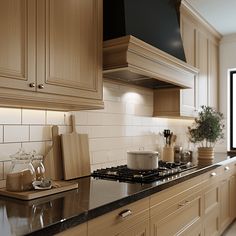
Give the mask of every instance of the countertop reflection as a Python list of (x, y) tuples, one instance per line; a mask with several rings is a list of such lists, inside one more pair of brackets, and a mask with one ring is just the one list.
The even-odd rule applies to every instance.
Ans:
[(213, 162), (203, 166), (197, 166), (194, 171), (177, 176), (169, 177), (163, 180), (146, 184), (134, 183), (130, 183), (98, 179), (90, 177), (86, 177), (75, 180), (74, 181), (78, 182), (78, 189), (68, 191), (28, 201), (21, 200), (0, 196), (0, 235), (8, 236), (13, 235), (52, 235), (66, 229), (84, 222), (93, 218), (140, 199), (179, 183), (231, 161), (236, 158), (236, 156), (232, 159), (225, 154), (217, 154)]

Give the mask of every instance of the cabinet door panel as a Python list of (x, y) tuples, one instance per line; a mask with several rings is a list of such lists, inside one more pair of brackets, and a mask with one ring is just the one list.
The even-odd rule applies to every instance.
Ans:
[(199, 198), (195, 198), (195, 199), (188, 203), (183, 207), (182, 208), (180, 204), (180, 208), (171, 214), (166, 217), (164, 217), (161, 215), (156, 216), (151, 218), (151, 235), (163, 235), (168, 236), (179, 235), (183, 234), (185, 230), (192, 226), (200, 221), (201, 213), (201, 201), (200, 196)]
[(218, 56), (219, 58), (218, 51), (218, 45), (217, 45), (213, 42), (209, 41), (209, 67), (208, 86), (208, 104), (216, 109), (218, 109), (218, 63)]
[(198, 104), (199, 106), (204, 105), (208, 105), (208, 40), (205, 34), (200, 31), (198, 33), (198, 37), (197, 44), (198, 42), (197, 59), (197, 65), (195, 65), (199, 68), (198, 83)]
[(117, 235), (120, 236), (149, 236), (149, 219), (145, 221), (138, 224), (131, 228), (126, 231), (119, 234)]
[(47, 1), (39, 1), (38, 5), (39, 17), (38, 22), (39, 37), (43, 40), (38, 43), (39, 52), (38, 59), (41, 63), (41, 68), (38, 69), (38, 84), (43, 84), (44, 88), (40, 92), (52, 93), (70, 96), (80, 97), (101, 98), (102, 81), (101, 74), (101, 52), (102, 48), (101, 21), (102, 5), (100, 0), (82, 0), (78, 1), (74, 0), (49, 0)]
[(1, 54), (0, 61), (0, 86), (3, 87), (19, 89), (30, 90), (34, 89), (29, 86), (29, 83), (35, 82), (35, 44), (36, 40), (35, 35), (35, 27), (36, 9), (35, 0), (1, 0), (0, 13), (0, 28), (1, 32), (0, 43), (0, 50)]

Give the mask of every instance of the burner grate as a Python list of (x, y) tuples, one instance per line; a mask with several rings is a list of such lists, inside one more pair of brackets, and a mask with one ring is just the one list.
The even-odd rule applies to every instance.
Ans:
[(169, 176), (183, 172), (183, 171), (188, 170), (192, 168), (191, 163), (172, 163), (161, 161), (159, 161), (159, 168), (154, 170), (132, 170), (127, 167), (127, 165), (124, 165), (113, 167), (108, 168), (100, 169), (93, 171), (92, 176), (104, 179), (110, 179), (122, 181), (134, 182), (145, 183), (149, 183), (155, 181), (160, 180), (168, 176)]

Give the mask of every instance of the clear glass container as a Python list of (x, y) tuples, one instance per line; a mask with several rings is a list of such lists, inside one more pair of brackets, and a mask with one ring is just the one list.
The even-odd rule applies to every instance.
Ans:
[(43, 164), (43, 156), (41, 155), (33, 155), (32, 160), (32, 164), (35, 170), (36, 177), (36, 181), (40, 181), (44, 180), (45, 176), (45, 168)]
[(10, 156), (12, 160), (11, 166), (6, 178), (6, 189), (9, 191), (27, 191), (33, 189), (33, 187), (32, 182), (35, 181), (36, 177), (34, 168), (31, 162), (32, 154), (28, 153), (27, 153), (22, 149), (21, 149), (15, 154)]

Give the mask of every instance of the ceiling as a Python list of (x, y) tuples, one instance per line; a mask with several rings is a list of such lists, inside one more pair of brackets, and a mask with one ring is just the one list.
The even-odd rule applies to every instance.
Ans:
[(189, 4), (201, 14), (205, 20), (209, 22), (220, 34), (225, 35), (229, 34), (236, 33), (236, 4), (236, 0), (186, 0)]

